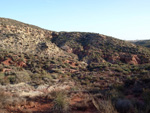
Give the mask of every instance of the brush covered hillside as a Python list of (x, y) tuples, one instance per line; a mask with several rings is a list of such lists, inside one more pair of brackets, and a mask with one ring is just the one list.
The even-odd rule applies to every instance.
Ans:
[(25, 24), (12, 19), (0, 18), (0, 91), (0, 112), (33, 113), (91, 113), (150, 113), (150, 53), (149, 49), (137, 46), (132, 43), (121, 40), (108, 36), (96, 33), (74, 32), (56, 32), (43, 29), (36, 26)]
[(137, 45), (138, 45), (150, 48), (150, 40), (138, 40), (136, 41), (130, 41), (133, 43)]
[(0, 43), (0, 47), (4, 49), (9, 49), (13, 51), (21, 52), (26, 53), (30, 53), (35, 55), (39, 55), (55, 56), (55, 57), (60, 56), (67, 55), (53, 43), (50, 42), (52, 41), (48, 41), (51, 37), (55, 36), (57, 33), (51, 31), (45, 30), (35, 26), (26, 24), (13, 20), (8, 19), (0, 18), (0, 35), (1, 39)]
[(60, 32), (58, 36), (53, 38), (52, 37), (52, 42), (54, 43), (61, 48), (66, 51), (72, 52), (78, 56), (79, 60), (83, 61), (89, 64), (92, 62), (99, 63), (105, 62), (109, 62), (114, 64), (123, 63), (134, 64), (138, 64), (149, 63), (150, 62), (149, 58), (150, 54), (148, 50), (141, 47), (139, 47), (131, 43), (127, 42), (107, 36), (94, 33), (77, 33), (73, 32), (69, 33), (65, 32)]

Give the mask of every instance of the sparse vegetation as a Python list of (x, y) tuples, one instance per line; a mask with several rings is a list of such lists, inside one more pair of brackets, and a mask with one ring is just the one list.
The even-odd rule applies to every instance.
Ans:
[(138, 45), (150, 48), (150, 40), (138, 40), (136, 41), (130, 41), (133, 43), (137, 45)]
[[(0, 25), (1, 29), (0, 40), (0, 81), (1, 87), (8, 91), (1, 90), (0, 95), (0, 107), (11, 112), (32, 112), (32, 107), (37, 109), (38, 106), (48, 106), (48, 110), (44, 109), (47, 112), (57, 112), (57, 113), (77, 111), (83, 111), (94, 110), (91, 112), (114, 113), (149, 113), (150, 109), (150, 50), (141, 46), (137, 46), (131, 43), (108, 36), (103, 35), (96, 33), (72, 32), (59, 32), (59, 33), (42, 29), (38, 27), (22, 23), (14, 20), (8, 19), (0, 18)], [(23, 82), (30, 87), (29, 88), (25, 86), (20, 90), (17, 85)], [(20, 95), (14, 96), (15, 92), (23, 93), (26, 97), (26, 99), (18, 96)], [(33, 94), (31, 95), (41, 94), (41, 95), (33, 98), (27, 96)], [(40, 108), (36, 112), (44, 112)], [(142, 45), (149, 46), (142, 42)], [(68, 92), (64, 94), (64, 90)], [(82, 93), (82, 96), (77, 94)], [(42, 104), (46, 101), (45, 105)], [(59, 92), (60, 89), (64, 89)], [(91, 95), (87, 97), (86, 95)], [(12, 85), (16, 84), (16, 86)]]

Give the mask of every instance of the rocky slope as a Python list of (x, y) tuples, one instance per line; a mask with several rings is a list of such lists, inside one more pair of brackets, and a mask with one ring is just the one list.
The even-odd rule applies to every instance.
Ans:
[[(65, 32), (55, 32), (43, 29), (40, 28), (35, 26), (22, 23), (14, 20), (2, 18), (0, 18), (0, 47), (4, 49), (7, 49), (13, 51), (28, 53), (42, 55), (46, 55), (51, 57), (64, 56), (69, 56), (69, 53), (72, 53), (78, 56), (79, 60), (88, 63), (88, 64), (92, 62), (104, 62), (117, 63), (119, 62), (133, 64), (141, 64), (150, 62), (148, 56), (149, 58), (150, 54), (149, 50), (137, 46), (131, 43), (116, 39), (115, 38), (99, 34), (94, 33), (90, 33), (70, 32), (71, 33)], [(63, 49), (64, 51), (61, 50)]]
[[(91, 112), (100, 113), (136, 113), (148, 113), (150, 102), (149, 93), (150, 95), (150, 53), (149, 49), (136, 45), (132, 43), (96, 33), (72, 32), (56, 32), (43, 29), (36, 26), (26, 24), (13, 20), (4, 18), (0, 18), (0, 91), (0, 112), (39, 113), (65, 112), (80, 113), (93, 113)], [(144, 108), (139, 108), (138, 106), (142, 106)], [(128, 106), (121, 106), (126, 105)]]
[(118, 64), (119, 62), (122, 63), (137, 64), (141, 64), (150, 62), (149, 57), (150, 57), (150, 53), (148, 49), (145, 49), (141, 47), (139, 47), (131, 43), (121, 40), (108, 36), (103, 35), (94, 33), (85, 33), (69, 32), (71, 33), (64, 32), (60, 32), (57, 36), (57, 37), (52, 38), (52, 42), (55, 43), (56, 43), (56, 45), (68, 52), (72, 52), (77, 55), (78, 55), (79, 59), (84, 61), (89, 64), (89, 63), (94, 62), (101, 62), (99, 63), (106, 62), (114, 63)]
[(51, 57), (56, 56), (54, 57), (61, 56), (68, 56), (64, 52), (53, 43), (51, 41), (47, 41), (49, 40), (57, 34), (58, 33), (42, 29), (38, 27), (22, 23), (14, 20), (2, 18), (0, 18), (0, 47), (4, 49), (7, 49), (13, 51), (28, 53), (42, 55), (46, 55)]

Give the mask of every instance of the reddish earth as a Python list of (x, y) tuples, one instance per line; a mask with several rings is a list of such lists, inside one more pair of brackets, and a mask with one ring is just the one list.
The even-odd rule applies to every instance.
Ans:
[(12, 106), (8, 107), (8, 111), (14, 113), (24, 113), (28, 111), (32, 111), (34, 113), (49, 113), (53, 105), (51, 100), (48, 100), (41, 97), (34, 99), (27, 102), (27, 104), (21, 106), (19, 105), (14, 107)]
[(72, 105), (72, 112), (70, 113), (98, 113), (96, 109), (93, 105), (94, 104), (89, 104), (88, 95), (84, 94), (80, 93), (82, 94), (74, 94), (71, 99), (70, 102), (71, 107)]
[(74, 96), (74, 98), (73, 96), (70, 102), (70, 105), (73, 105), (78, 103), (84, 100), (82, 99), (84, 98), (82, 98), (78, 96)]
[(133, 64), (136, 65), (140, 63), (140, 60), (137, 55), (132, 55), (131, 58), (130, 62), (129, 63), (129, 64)]
[(23, 67), (27, 66), (26, 65), (26, 62), (25, 64), (22, 60), (21, 62), (18, 62), (18, 66)]
[(9, 57), (8, 59), (2, 62), (2, 63), (6, 65), (10, 65), (12, 61)]
[(64, 62), (64, 63), (68, 63), (69, 64), (73, 67), (77, 67), (79, 65), (77, 63), (72, 61), (67, 60), (65, 61)]
[(26, 105), (25, 108), (35, 113), (46, 113), (50, 112), (51, 107), (52, 109), (53, 104), (51, 103), (43, 103), (35, 102), (32, 107), (32, 105)]
[[(8, 66), (12, 64), (13, 64), (20, 67), (25, 67), (26, 65), (26, 63), (24, 63), (28, 60), (27, 59), (23, 59), (25, 60), (25, 62), (21, 61), (15, 62), (11, 60), (13, 59), (9, 58), (1, 63), (3, 63), (3, 64)], [(6, 69), (2, 70), (5, 71), (5, 70)], [(19, 60), (19, 59), (18, 58), (18, 60)]]
[[(31, 113), (29, 112), (36, 113), (51, 113), (51, 110), (53, 106), (52, 100), (42, 97), (38, 97), (34, 99), (29, 99), (26, 103), (25, 105), (10, 106), (7, 108), (8, 112), (13, 113), (29, 113), (27, 112)], [(84, 109), (80, 109), (76, 108), (71, 109), (71, 113), (98, 113), (96, 109), (92, 106), (89, 106)], [(83, 100), (84, 102), (86, 98), (82, 95), (75, 94), (71, 99), (70, 102), (70, 106), (73, 106), (74, 108), (75, 105), (83, 103)]]

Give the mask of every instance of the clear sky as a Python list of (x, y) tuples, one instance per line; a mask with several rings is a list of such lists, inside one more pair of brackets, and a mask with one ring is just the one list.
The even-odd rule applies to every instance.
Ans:
[(36, 25), (43, 28), (55, 31), (73, 31), (94, 32), (111, 36), (121, 39), (126, 40), (146, 39), (150, 39), (150, 0), (0, 0), (0, 16), (2, 17), (14, 19), (20, 21), (31, 24)]

